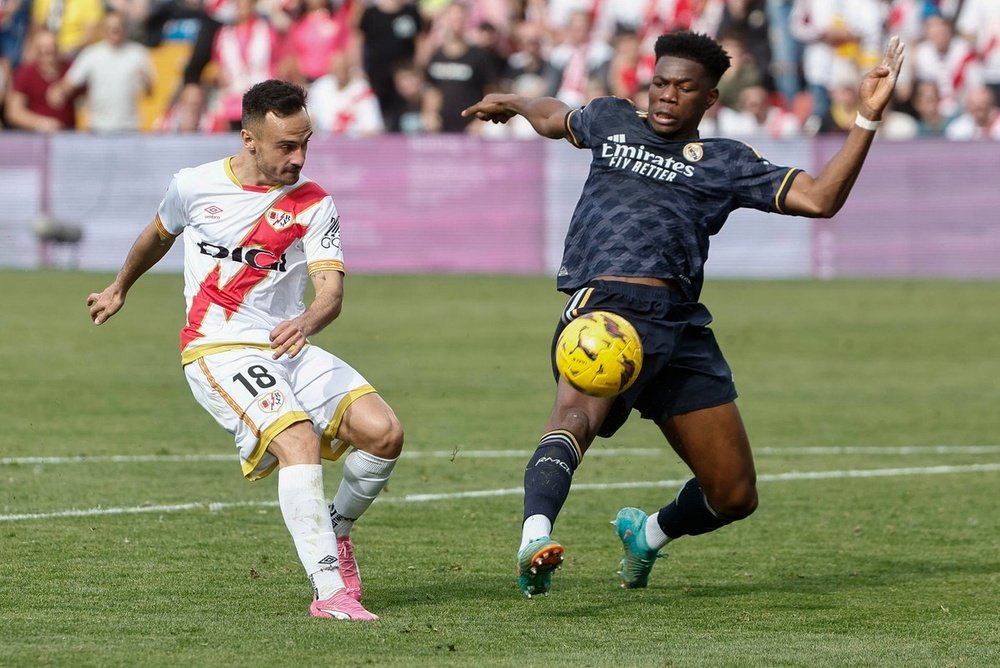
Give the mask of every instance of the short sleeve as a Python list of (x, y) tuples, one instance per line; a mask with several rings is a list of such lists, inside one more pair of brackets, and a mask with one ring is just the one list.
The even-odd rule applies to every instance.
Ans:
[(592, 128), (592, 121), (594, 113), (591, 106), (585, 106), (583, 107), (574, 109), (569, 112), (566, 117), (565, 122), (568, 140), (578, 148), (588, 148), (591, 146)]
[(186, 208), (183, 202), (178, 182), (179, 175), (175, 174), (170, 183), (164, 197), (159, 205), (154, 223), (163, 238), (175, 237), (182, 233), (188, 219)]
[(751, 208), (770, 212), (785, 213), (785, 199), (796, 176), (802, 170), (772, 164), (750, 146), (739, 142), (734, 142), (734, 150), (730, 162), (730, 174), (738, 207)]
[(79, 87), (86, 83), (90, 75), (91, 63), (93, 60), (93, 48), (85, 48), (79, 53), (66, 73), (65, 78), (73, 87)]
[(303, 214), (306, 218), (307, 230), (304, 236), (304, 246), (309, 276), (324, 271), (345, 271), (340, 232), (340, 217), (333, 199), (327, 195), (315, 206)]
[(11, 90), (20, 93), (27, 95), (29, 94), (29, 73), (26, 66), (23, 65), (18, 67), (15, 71), (12, 79)]
[(626, 111), (634, 116), (635, 108), (630, 101), (615, 97), (608, 96), (596, 98), (583, 107), (574, 109), (567, 114), (565, 122), (568, 140), (575, 146), (579, 148), (591, 148), (598, 141), (611, 132), (609, 125), (613, 128), (619, 127), (622, 120), (621, 114)]

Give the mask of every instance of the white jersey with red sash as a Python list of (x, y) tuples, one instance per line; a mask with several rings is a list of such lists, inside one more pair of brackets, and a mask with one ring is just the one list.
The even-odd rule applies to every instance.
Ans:
[(231, 157), (177, 172), (157, 212), (155, 223), (164, 239), (184, 234), (184, 267), (187, 322), (181, 333), (182, 363), (187, 364), (213, 352), (242, 347), (269, 348), (271, 330), (280, 323), (304, 312), (303, 292), (309, 275), (322, 271), (344, 271), (339, 215), (332, 199), (318, 184), (303, 176), (293, 185), (267, 188), (241, 184), (231, 169)]

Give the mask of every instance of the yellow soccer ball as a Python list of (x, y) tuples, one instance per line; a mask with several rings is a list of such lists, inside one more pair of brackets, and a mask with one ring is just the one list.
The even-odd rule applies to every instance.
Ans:
[(607, 311), (595, 311), (577, 317), (568, 324), (558, 338), (555, 353), (557, 370), (571, 386), (588, 395), (600, 397), (613, 397), (627, 390), (639, 375), (642, 365), (643, 352), (639, 336), (635, 329), (625, 318)]

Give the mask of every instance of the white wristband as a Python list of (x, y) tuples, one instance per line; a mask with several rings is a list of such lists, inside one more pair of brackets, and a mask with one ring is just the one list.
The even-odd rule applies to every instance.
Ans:
[(875, 121), (867, 119), (858, 112), (854, 124), (863, 129), (874, 132), (878, 129), (881, 121)]

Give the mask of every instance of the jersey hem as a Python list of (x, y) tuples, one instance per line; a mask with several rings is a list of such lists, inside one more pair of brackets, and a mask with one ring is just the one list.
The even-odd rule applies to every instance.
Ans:
[(158, 213), (154, 216), (153, 224), (158, 234), (162, 240), (170, 240), (175, 239), (178, 235), (172, 233), (166, 229)]
[(343, 262), (335, 260), (319, 260), (307, 264), (307, 272), (309, 276), (325, 271), (337, 271), (344, 275), (345, 271), (345, 266)]
[(571, 118), (573, 114), (581, 110), (578, 108), (572, 110), (567, 113), (564, 119), (564, 124), (567, 137), (572, 145), (578, 148), (584, 148), (584, 146), (580, 143), (572, 129), (571, 124)]
[(206, 356), (231, 350), (251, 348), (265, 350), (270, 350), (270, 345), (244, 342), (238, 343), (234, 342), (230, 343), (206, 344), (182, 351), (181, 356), (181, 361), (183, 367)]
[[(337, 406), (330, 420), (321, 437), (321, 458), (335, 462), (352, 444), (337, 440), (336, 436), (347, 408), (362, 396), (377, 392), (372, 385), (366, 384), (347, 393)], [(334, 449), (335, 443), (337, 447)]]
[(293, 411), (282, 416), (261, 433), (256, 447), (250, 456), (242, 464), (244, 477), (252, 481), (259, 480), (269, 475), (278, 464), (277, 460), (258, 472), (257, 468), (271, 441), (280, 433), (293, 424), (310, 420), (308, 414), (303, 411)]
[(795, 178), (802, 170), (795, 168), (791, 168), (785, 176), (780, 185), (775, 195), (774, 203), (776, 212), (784, 214), (786, 213), (785, 207), (786, 199)]

